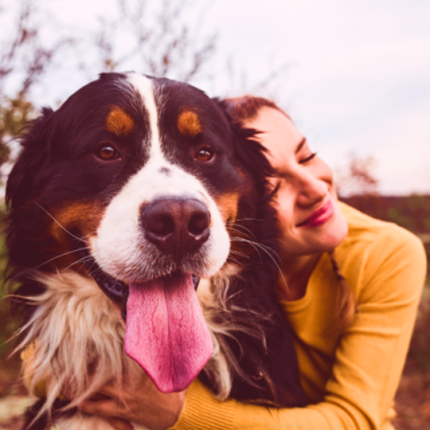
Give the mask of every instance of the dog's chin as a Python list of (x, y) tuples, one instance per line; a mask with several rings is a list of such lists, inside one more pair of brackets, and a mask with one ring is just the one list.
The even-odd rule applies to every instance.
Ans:
[[(173, 256), (163, 256), (160, 258), (154, 258), (155, 264), (142, 264), (136, 267), (128, 267), (127, 270), (120, 270), (121, 265), (117, 264), (112, 264), (106, 269), (98, 262), (96, 257), (92, 254), (90, 248), (85, 253), (85, 264), (88, 271), (94, 279), (100, 288), (116, 305), (120, 307), (124, 321), (126, 321), (127, 307), (127, 302), (130, 292), (130, 285), (139, 285), (141, 289), (145, 289), (145, 285), (161, 284), (168, 290), (170, 285), (176, 285), (179, 278), (190, 278), (195, 290), (197, 290), (200, 278), (205, 278), (213, 276), (218, 272), (221, 266), (220, 264), (212, 265), (208, 264), (208, 260), (201, 255), (186, 256), (180, 259)], [(112, 270), (113, 267), (118, 270)]]
[[(213, 276), (219, 271), (223, 264), (212, 265), (208, 265), (204, 258), (199, 259), (185, 258), (178, 262), (170, 258), (159, 258), (156, 265), (151, 264), (150, 266), (147, 264), (138, 265), (122, 269), (120, 265), (114, 265), (114, 271), (111, 266), (106, 268), (96, 260), (93, 256), (87, 265), (88, 270), (91, 265), (95, 266), (101, 273), (127, 285), (133, 283), (137, 283), (141, 284), (162, 278), (167, 282), (178, 274), (186, 274), (198, 278), (207, 278)], [(95, 270), (90, 270), (91, 274)]]
[[(94, 262), (98, 270), (120, 282), (127, 284), (134, 283), (143, 283), (151, 281), (157, 278), (170, 278), (175, 274), (179, 273), (188, 274), (198, 278), (208, 278), (213, 276), (218, 273), (227, 260), (229, 252), (229, 247), (216, 255), (211, 255), (203, 250), (190, 254), (180, 255), (166, 254), (159, 252), (154, 252), (149, 253), (150, 257), (146, 256), (133, 256), (122, 261), (100, 259), (97, 254), (92, 252), (91, 247), (88, 252), (91, 256), (86, 266), (90, 269)], [(95, 271), (90, 270), (91, 274)]]
[(197, 290), (200, 278), (203, 277), (192, 272), (189, 272), (177, 269), (173, 271), (157, 274), (157, 276), (148, 277), (143, 279), (135, 278), (124, 281), (123, 282), (129, 289), (131, 284), (135, 285), (139, 285), (143, 286), (150, 283), (160, 283), (164, 284), (168, 289), (170, 284), (175, 284), (177, 279), (182, 277), (185, 278), (191, 278), (195, 290)]

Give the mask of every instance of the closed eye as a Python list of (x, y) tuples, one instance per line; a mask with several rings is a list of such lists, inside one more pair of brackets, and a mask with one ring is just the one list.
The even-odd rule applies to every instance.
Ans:
[(305, 158), (300, 160), (299, 163), (300, 164), (305, 164), (312, 160), (317, 154), (316, 152), (311, 154)]

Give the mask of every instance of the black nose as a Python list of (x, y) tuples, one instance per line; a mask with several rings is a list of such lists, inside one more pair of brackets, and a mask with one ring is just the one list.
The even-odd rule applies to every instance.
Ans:
[(182, 199), (164, 198), (150, 203), (144, 207), (141, 216), (142, 224), (146, 238), (157, 246), (162, 252), (180, 255), (197, 251), (209, 237), (210, 213), (203, 203), (195, 199)]

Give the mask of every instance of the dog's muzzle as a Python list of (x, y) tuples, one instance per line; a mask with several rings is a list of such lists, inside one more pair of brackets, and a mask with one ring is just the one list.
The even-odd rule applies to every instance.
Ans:
[(162, 198), (151, 202), (143, 207), (141, 214), (141, 223), (146, 239), (157, 246), (159, 250), (166, 254), (171, 254), (177, 257), (195, 252), (208, 240), (210, 233), (209, 225), (211, 220), (210, 213), (204, 204), (198, 200), (194, 199), (174, 198)]

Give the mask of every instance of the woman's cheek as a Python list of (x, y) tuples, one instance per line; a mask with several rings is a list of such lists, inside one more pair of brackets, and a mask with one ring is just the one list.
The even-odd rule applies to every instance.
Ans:
[(281, 187), (278, 191), (274, 207), (275, 207), (280, 225), (281, 229), (285, 232), (289, 230), (294, 227), (293, 212), (293, 201), (291, 197), (288, 192), (286, 192), (285, 188)]

